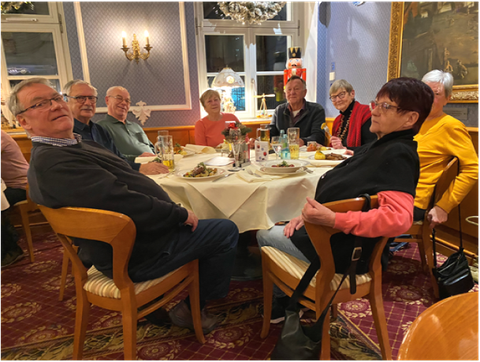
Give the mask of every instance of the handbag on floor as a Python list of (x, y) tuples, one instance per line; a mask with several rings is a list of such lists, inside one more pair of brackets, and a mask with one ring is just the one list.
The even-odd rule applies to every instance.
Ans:
[[(332, 303), (337, 293), (347, 276), (350, 275), (350, 294), (356, 293), (356, 283), (355, 274), (357, 263), (361, 256), (363, 238), (356, 237), (350, 265), (345, 272), (337, 288), (318, 320), (312, 326), (301, 326), (298, 305), (298, 300), (307, 288), (310, 282), (320, 268), (320, 261), (317, 257), (309, 266), (290, 299), (289, 304), (285, 311), (285, 321), (280, 336), (274, 349), (270, 357), (271, 360), (318, 360), (321, 353), (321, 349), (323, 330), (323, 324)], [(365, 198), (365, 203), (361, 211), (366, 211), (370, 210), (370, 196), (366, 194), (360, 196)]]
[(436, 246), (435, 229), (432, 230), (432, 237), (434, 260), (434, 264), (433, 273), (437, 281), (438, 285), (440, 299), (442, 299), (455, 295), (468, 292), (474, 285), (474, 283), (468, 261), (464, 253), (462, 235), (460, 208), (458, 206), (459, 220), (460, 246), (459, 251), (458, 251), (448, 257), (446, 261), (439, 267), (437, 267), (436, 254)]

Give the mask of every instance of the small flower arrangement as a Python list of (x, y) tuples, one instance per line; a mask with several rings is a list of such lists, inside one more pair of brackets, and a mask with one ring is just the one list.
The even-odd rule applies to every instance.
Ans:
[(238, 122), (233, 123), (233, 122), (228, 125), (221, 133), (224, 135), (227, 142), (230, 137), (230, 129), (237, 129), (237, 128), (241, 130), (241, 135), (244, 136), (252, 130), (252, 129), (248, 127), (237, 121)]

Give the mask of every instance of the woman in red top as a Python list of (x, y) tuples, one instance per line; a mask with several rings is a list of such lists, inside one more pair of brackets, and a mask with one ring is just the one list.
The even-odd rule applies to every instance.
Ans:
[(371, 113), (368, 105), (363, 105), (355, 100), (355, 92), (351, 84), (343, 79), (334, 82), (329, 91), (330, 97), (329, 97), (336, 109), (340, 111), (340, 115), (334, 120), (332, 135), (330, 142), (331, 147), (338, 149), (348, 148), (352, 150), (362, 145), (378, 139), (375, 134), (370, 132), (371, 120)]
[(216, 90), (209, 89), (204, 92), (200, 98), (201, 103), (208, 115), (195, 123), (195, 145), (201, 145), (215, 147), (223, 142), (224, 136), (221, 132), (227, 127), (226, 122), (229, 121), (234, 121), (239, 122), (238, 118), (234, 115), (229, 113), (221, 113), (221, 99), (220, 95)]

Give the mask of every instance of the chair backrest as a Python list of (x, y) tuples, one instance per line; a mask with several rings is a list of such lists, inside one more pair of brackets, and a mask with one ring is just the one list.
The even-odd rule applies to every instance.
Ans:
[(440, 200), (444, 193), (449, 189), (450, 185), (453, 187), (452, 183), (458, 174), (458, 170), (459, 166), (457, 157), (453, 157), (448, 163), (437, 182), (432, 196), (431, 203), (431, 207)]
[(77, 238), (93, 240), (111, 244), (113, 252), (113, 279), (115, 283), (120, 290), (125, 287), (130, 287), (133, 285), (128, 275), (128, 264), (136, 237), (136, 228), (134, 223), (128, 216), (115, 212), (95, 209), (66, 207), (62, 208), (54, 209), (42, 205), (38, 205), (40, 209), (61, 241), (75, 268), (80, 272), (82, 280), (86, 280), (87, 276), (85, 268), (72, 247), (70, 238)]
[[(330, 242), (330, 238), (333, 234), (341, 232), (339, 230), (326, 226), (305, 222), (305, 226), (311, 240), (320, 258), (320, 262), (322, 266), (317, 276), (317, 280), (325, 280), (330, 281), (333, 277), (335, 273), (335, 267)], [(359, 196), (358, 198), (342, 200), (323, 204), (326, 207), (335, 212), (362, 211), (365, 199)], [(380, 241), (376, 243), (374, 250), (371, 257), (369, 269), (375, 273), (381, 273), (381, 255), (388, 238), (384, 236)], [(378, 196), (371, 196), (371, 208), (378, 208)]]

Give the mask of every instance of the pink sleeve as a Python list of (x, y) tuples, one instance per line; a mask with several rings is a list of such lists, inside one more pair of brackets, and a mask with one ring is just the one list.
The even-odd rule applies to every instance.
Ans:
[(207, 146), (207, 142), (205, 134), (205, 127), (201, 119), (195, 123), (195, 144), (198, 145), (202, 145)]
[(339, 213), (335, 213), (335, 228), (347, 234), (352, 234), (364, 237), (377, 237), (381, 236), (394, 237), (403, 233), (411, 227), (413, 220), (414, 199), (412, 195), (403, 192), (393, 191), (378, 192), (379, 207), (366, 212), (357, 211), (353, 212)]

